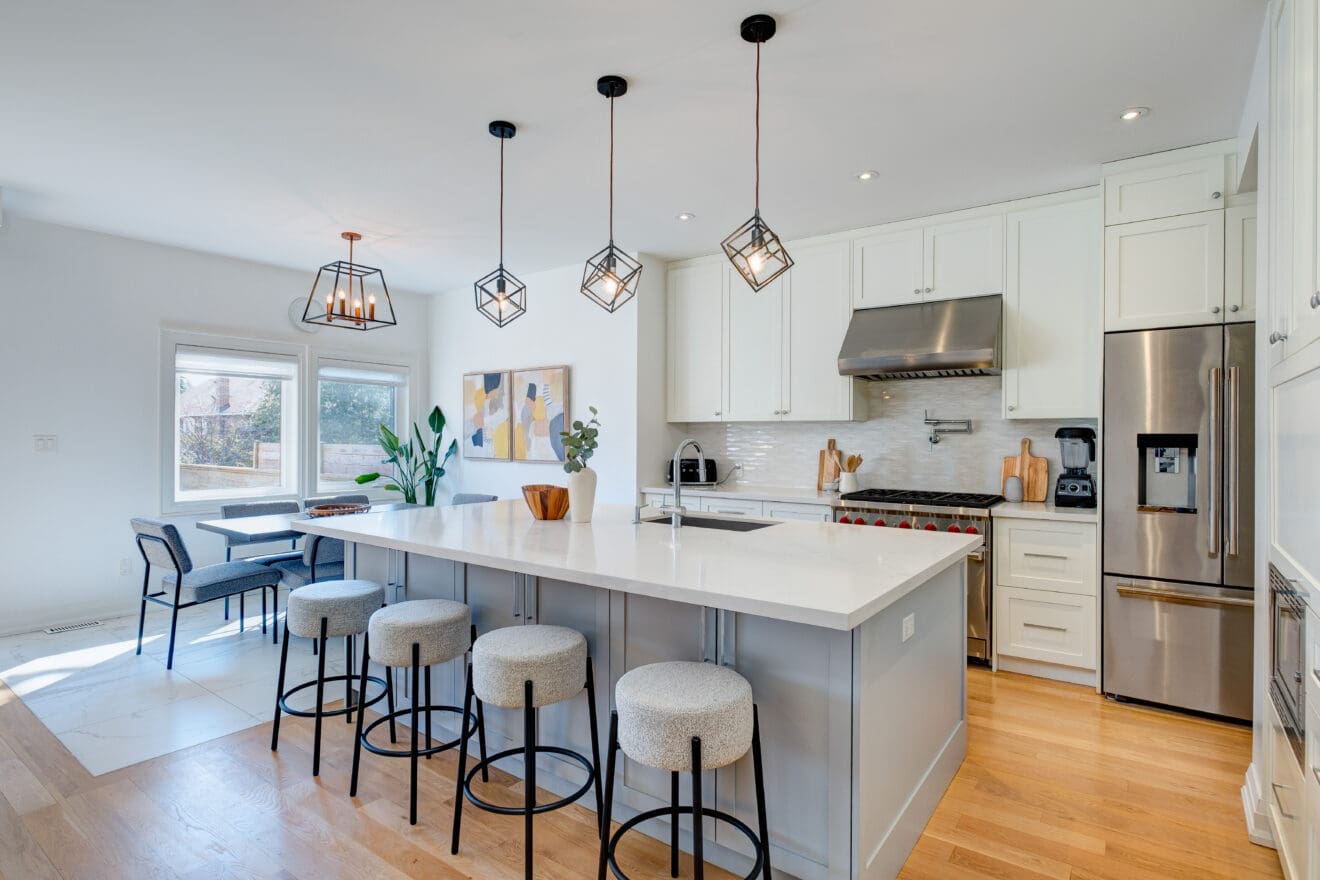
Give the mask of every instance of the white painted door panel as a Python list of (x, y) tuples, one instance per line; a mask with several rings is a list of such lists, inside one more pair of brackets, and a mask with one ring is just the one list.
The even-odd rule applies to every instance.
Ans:
[(769, 519), (806, 521), (815, 522), (831, 522), (833, 514), (832, 508), (826, 505), (767, 501), (764, 504), (764, 516)]
[(995, 591), (995, 625), (997, 654), (1094, 670), (1096, 664), (1095, 597), (998, 586)]
[(996, 215), (927, 226), (924, 233), (925, 284), (922, 295), (925, 300), (943, 300), (1001, 293), (1004, 285), (1003, 215)]
[(744, 421), (780, 419), (783, 377), (781, 368), (783, 343), (782, 332), (785, 282), (783, 276), (757, 292), (740, 282), (730, 286), (727, 334), (728, 368), (728, 391), (724, 419)]
[(761, 517), (763, 513), (763, 501), (714, 496), (706, 496), (699, 499), (696, 508), (705, 512), (727, 516), (738, 516)]
[(996, 519), (995, 530), (996, 582), (1005, 586), (1082, 594), (1093, 597), (1097, 595), (1097, 581), (1096, 528), (1093, 524), (1036, 520)]
[(1113, 331), (1207, 324), (1222, 321), (1224, 297), (1224, 211), (1219, 210), (1107, 227), (1105, 251), (1105, 330)]
[(1227, 209), (1225, 213), (1225, 321), (1230, 322), (1250, 322), (1256, 319), (1256, 270), (1257, 213), (1255, 205), (1245, 205)]
[(1223, 207), (1227, 194), (1226, 159), (1222, 154), (1107, 176), (1105, 180), (1105, 224), (1112, 225), (1200, 212)]
[(720, 421), (722, 408), (722, 389), (724, 329), (724, 303), (727, 286), (725, 266), (718, 262), (671, 269), (668, 274), (668, 391), (667, 414), (670, 422)]
[(788, 421), (833, 421), (851, 419), (852, 379), (840, 376), (838, 370), (838, 355), (851, 313), (849, 284), (850, 244), (844, 241), (793, 250), (795, 265), (789, 271), (785, 298), (782, 414)]
[(853, 307), (859, 309), (919, 302), (923, 285), (923, 231), (918, 228), (860, 238), (853, 243)]

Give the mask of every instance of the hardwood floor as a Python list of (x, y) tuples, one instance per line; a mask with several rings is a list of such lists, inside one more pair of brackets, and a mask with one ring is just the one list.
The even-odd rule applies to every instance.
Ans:
[[(407, 825), (407, 761), (364, 754), (362, 783), (356, 801), (346, 796), (352, 737), (340, 722), (327, 726), (320, 782), (310, 779), (311, 722), (286, 718), (279, 753), (269, 752), (269, 724), (97, 777), (89, 775), (6, 687), (0, 687), (0, 876), (7, 880), (150, 878), (282, 880), (405, 878), (513, 880), (522, 876), (521, 819), (465, 809), (463, 851), (455, 858), (448, 851), (455, 757), (445, 754), (422, 764), (419, 826)], [(1247, 842), (1237, 790), (1250, 755), (1250, 730), (1174, 714), (1109, 703), (1084, 688), (974, 669), (969, 672), (970, 753), (901, 875), (909, 880), (968, 878), (1083, 880), (1281, 877), (1274, 852)], [(537, 877), (549, 880), (595, 877), (594, 813), (574, 807), (537, 817)], [(637, 836), (620, 858), (634, 878), (668, 877), (668, 852), (660, 843)], [(519, 781), (501, 774), (492, 777), (491, 797), (518, 803)], [(710, 880), (726, 880), (732, 875), (711, 869)], [(683, 856), (683, 876), (691, 876), (690, 858)]]

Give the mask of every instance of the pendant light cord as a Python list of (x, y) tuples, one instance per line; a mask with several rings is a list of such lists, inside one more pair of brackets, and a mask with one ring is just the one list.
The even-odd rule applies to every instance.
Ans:
[(612, 94), (610, 100), (610, 139), (609, 162), (609, 243), (613, 243), (613, 236), (614, 204), (613, 200), (614, 192), (614, 108), (615, 100)]
[(500, 137), (499, 185), (499, 264), (501, 268), (503, 267), (504, 219), (504, 147), (506, 138)]
[(761, 54), (761, 44), (758, 40), (756, 44), (755, 87), (755, 112), (754, 116), (755, 122), (755, 181), (754, 202), (755, 212), (759, 215), (759, 173), (760, 169), (759, 160), (760, 134), (760, 76)]

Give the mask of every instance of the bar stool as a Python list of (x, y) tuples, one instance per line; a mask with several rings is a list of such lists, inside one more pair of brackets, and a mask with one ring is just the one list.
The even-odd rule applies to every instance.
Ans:
[[(594, 787), (598, 816), (602, 804), (599, 770), (599, 749), (593, 671), (586, 639), (580, 632), (560, 626), (528, 625), (498, 629), (480, 636), (472, 645), (472, 660), (464, 706), (465, 717), (474, 697), (487, 704), (510, 709), (521, 707), (524, 712), (524, 747), (505, 750), (483, 759), (468, 772), (466, 738), (460, 746), (457, 782), (463, 797), (456, 797), (451, 852), (458, 855), (463, 798), (478, 808), (503, 815), (524, 816), (525, 880), (533, 878), (533, 816), (572, 804)], [(537, 745), (536, 709), (575, 697), (585, 687), (588, 699), (592, 760), (566, 748)], [(522, 807), (505, 807), (482, 800), (471, 791), (472, 777), (500, 759), (521, 755), (524, 760), (524, 803)], [(546, 804), (536, 804), (536, 755), (553, 754), (573, 760), (587, 771), (587, 779), (576, 792)]]
[[(642, 666), (623, 675), (615, 688), (616, 709), (611, 713), (598, 877), (605, 880), (607, 864), (616, 879), (629, 880), (616, 862), (615, 851), (622, 837), (642, 822), (663, 817), (671, 821), (671, 876), (678, 877), (678, 817), (685, 814), (693, 817), (694, 878), (704, 880), (704, 860), (702, 830), (703, 818), (708, 816), (731, 825), (747, 837), (758, 855), (747, 878), (770, 878), (770, 860), (758, 715), (749, 682), (728, 667), (696, 662), (665, 662)], [(671, 772), (671, 806), (644, 811), (623, 823), (611, 837), (610, 828), (616, 755), (619, 749), (637, 763)], [(734, 815), (703, 806), (701, 772), (732, 765), (751, 749), (758, 811), (759, 835)], [(679, 773), (692, 773), (692, 806), (678, 805)]]
[[(392, 669), (411, 667), (412, 693), (411, 708), (395, 710), (391, 702), (389, 713), (364, 727), (364, 712), (358, 712), (350, 791), (351, 798), (357, 796), (361, 748), (382, 756), (411, 758), (410, 824), (417, 825), (418, 759), (451, 749), (478, 732), (482, 759), (486, 757), (483, 704), (478, 700), (475, 716), (456, 706), (433, 705), (431, 694), (431, 667), (464, 656), (476, 638), (469, 607), (459, 602), (434, 599), (401, 602), (379, 609), (371, 615), (362, 650), (360, 692), (366, 688), (368, 663), (373, 660), (386, 668), (386, 677), (392, 680)], [(389, 723), (391, 744), (396, 742), (395, 720), (410, 714), (411, 742), (409, 749), (392, 749), (372, 744), (369, 736), (380, 725)], [(462, 713), (459, 738), (433, 746), (431, 716), (435, 711)], [(424, 715), (426, 725), (426, 747), (419, 749), (419, 718)], [(424, 705), (421, 698), (420, 678), (425, 669)], [(472, 672), (469, 666), (467, 677), (470, 686)]]
[[(338, 580), (315, 583), (291, 592), (287, 600), (285, 637), (281, 652), (271, 749), (277, 751), (281, 712), (294, 716), (315, 718), (313, 776), (319, 776), (322, 718), (345, 714), (347, 722), (351, 722), (354, 709), (351, 690), (353, 679), (353, 637), (367, 631), (371, 615), (384, 603), (384, 589), (379, 584), (364, 580)], [(285, 681), (290, 633), (299, 637), (314, 638), (318, 646), (318, 671), (316, 679), (285, 689)], [(363, 675), (363, 688), (359, 693), (359, 709), (364, 709), (387, 697), (392, 709), (393, 693), (389, 682), (378, 677)], [(344, 675), (325, 676), (327, 638), (345, 637), (347, 670)], [(325, 684), (344, 681), (345, 703), (343, 708), (331, 710), (324, 709)], [(289, 706), (287, 700), (308, 687), (316, 687), (316, 707), (313, 711), (295, 710)], [(382, 688), (374, 697), (367, 699), (365, 689), (367, 680)]]

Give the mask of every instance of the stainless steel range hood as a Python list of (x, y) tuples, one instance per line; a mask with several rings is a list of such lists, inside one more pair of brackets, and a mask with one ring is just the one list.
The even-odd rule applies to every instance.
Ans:
[(853, 313), (838, 359), (840, 375), (879, 380), (956, 376), (995, 375), (1001, 373), (1003, 296), (996, 295), (859, 310)]

